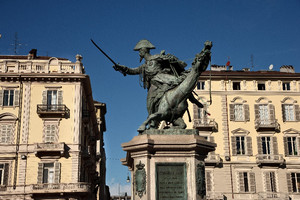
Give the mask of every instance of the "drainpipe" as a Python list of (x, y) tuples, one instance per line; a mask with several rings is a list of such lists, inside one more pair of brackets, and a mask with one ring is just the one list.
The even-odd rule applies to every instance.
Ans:
[(22, 108), (23, 90), (23, 84), (21, 79), (21, 75), (19, 75), (20, 86), (19, 99), (19, 104), (18, 121), (17, 133), (16, 148), (15, 162), (14, 171), (13, 188), (14, 189), (16, 189), (17, 178), (18, 166), (18, 157), (19, 153), (20, 139), (21, 119), (22, 113)]

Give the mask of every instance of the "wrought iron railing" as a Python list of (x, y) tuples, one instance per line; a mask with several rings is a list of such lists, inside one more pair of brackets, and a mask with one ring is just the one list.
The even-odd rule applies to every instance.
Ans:
[(46, 104), (38, 104), (37, 107), (37, 113), (40, 114), (49, 114), (54, 113), (58, 114), (56, 113), (65, 114), (69, 114), (70, 110), (68, 109), (66, 105), (62, 104), (54, 104), (50, 105)]

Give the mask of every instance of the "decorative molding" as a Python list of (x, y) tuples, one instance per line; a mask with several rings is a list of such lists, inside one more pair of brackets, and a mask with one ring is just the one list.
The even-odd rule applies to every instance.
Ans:
[(284, 135), (288, 135), (291, 134), (296, 135), (300, 135), (300, 131), (299, 131), (295, 129), (292, 128), (288, 129), (284, 131), (283, 132)]
[(145, 164), (142, 164), (140, 160), (139, 164), (136, 165), (137, 169), (135, 172), (135, 177), (134, 175), (135, 179), (136, 193), (141, 199), (144, 193), (145, 195), (146, 193), (146, 172), (144, 166), (145, 168)]
[(286, 101), (293, 101), (290, 103), (295, 103), (293, 104), (297, 103), (297, 100), (292, 99), (294, 98), (289, 97), (285, 97), (281, 102), (282, 103), (286, 103)]
[(242, 98), (238, 96), (239, 97), (232, 98), (234, 99), (230, 101), (233, 103), (240, 100), (242, 104), (243, 103), (246, 103), (247, 101), (248, 100), (243, 100)]
[(31, 91), (31, 83), (24, 83), (23, 98), (24, 99), (23, 102), (24, 102), (23, 107), (23, 116), (22, 120), (23, 124), (22, 131), (22, 143), (26, 143), (25, 144), (28, 142), (29, 130), (30, 113), (30, 109)]
[(248, 131), (242, 128), (237, 128), (239, 129), (236, 129), (230, 132), (234, 135), (247, 135), (251, 132), (249, 131)]
[(74, 108), (74, 114), (73, 118), (74, 120), (73, 137), (73, 141), (76, 145), (77, 144), (80, 142), (80, 132), (82, 124), (82, 97), (82, 87), (81, 83), (77, 83), (76, 85), (75, 83)]
[(272, 103), (272, 101), (265, 97), (261, 97), (257, 100), (254, 101), (257, 103), (264, 103), (264, 102), (268, 103)]

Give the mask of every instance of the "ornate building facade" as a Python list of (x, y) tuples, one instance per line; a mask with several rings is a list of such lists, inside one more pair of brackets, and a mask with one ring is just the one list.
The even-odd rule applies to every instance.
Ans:
[(195, 90), (199, 99), (205, 106), (200, 109), (194, 105), (189, 105), (192, 121), (188, 122), (188, 115), (185, 115), (185, 120), (188, 124), (188, 128), (195, 128), (200, 131), (200, 135), (217, 144), (216, 152), (210, 152), (206, 160), (206, 187), (208, 199), (276, 199), (281, 200), (300, 199), (300, 73), (295, 73), (293, 66), (282, 66), (279, 71), (251, 71), (247, 69), (234, 71), (223, 66), (212, 65), (212, 72), (205, 71), (200, 78)]
[(52, 57), (36, 56), (36, 50), (31, 50), (28, 56), (0, 56), (0, 189), (0, 199), (40, 199), (69, 199), (75, 200), (105, 198), (105, 152), (103, 146), (103, 133), (105, 129), (105, 119), (106, 107), (104, 103), (94, 102), (89, 77), (85, 74), (81, 56), (77, 55), (74, 63), (66, 59)]

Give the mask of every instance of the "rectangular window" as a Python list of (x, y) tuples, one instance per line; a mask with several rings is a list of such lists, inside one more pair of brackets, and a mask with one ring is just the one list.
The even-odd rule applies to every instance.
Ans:
[(259, 112), (260, 120), (261, 124), (268, 124), (270, 123), (269, 116), (270, 118), (269, 114), (269, 110), (268, 105), (264, 104), (260, 104), (259, 107)]
[(12, 129), (12, 124), (4, 124), (0, 125), (0, 143), (11, 143)]
[(300, 191), (300, 173), (291, 173), (292, 184), (292, 188), (293, 192), (295, 192), (299, 193)]
[(249, 173), (245, 172), (243, 173), (244, 185), (245, 192), (249, 192), (249, 179), (248, 181), (249, 177), (248, 179), (248, 174)]
[(283, 105), (284, 113), (284, 117), (285, 121), (295, 121), (295, 116), (294, 105), (292, 104), (285, 104)]
[(240, 84), (240, 82), (233, 82), (233, 90), (240, 90), (241, 89)]
[(13, 106), (14, 104), (14, 90), (4, 90), (3, 93), (3, 106)]
[(247, 154), (245, 152), (245, 137), (243, 136), (237, 136), (236, 139), (236, 145), (237, 155), (243, 155)]
[(54, 163), (44, 163), (43, 168), (43, 183), (54, 183)]
[(258, 90), (265, 90), (265, 83), (258, 83), (258, 84), (257, 87), (258, 85)]
[(271, 138), (269, 137), (261, 137), (262, 145), (262, 153), (265, 154), (269, 154), (267, 155), (271, 154)]
[(197, 90), (204, 90), (205, 88), (205, 82), (203, 81), (198, 81), (197, 84)]
[(243, 104), (235, 104), (234, 107), (234, 115), (235, 121), (244, 121), (245, 119), (244, 108)]
[(48, 110), (57, 110), (58, 98), (57, 94), (57, 90), (47, 90), (47, 102)]
[(268, 172), (266, 178), (268, 179), (265, 181), (268, 181), (266, 182), (270, 184), (267, 184), (269, 188), (267, 188), (268, 192), (272, 192), (275, 193), (277, 192), (276, 181), (275, 172)]
[(297, 142), (297, 137), (287, 137), (287, 141), (288, 155), (298, 155)]
[(283, 83), (282, 84), (282, 89), (285, 90), (290, 90), (290, 83), (289, 82), (285, 82)]

